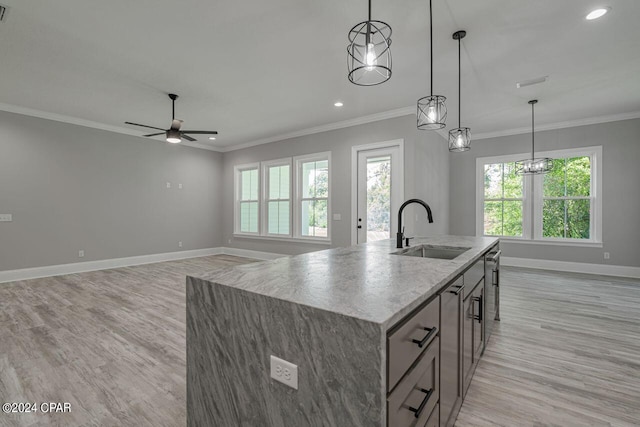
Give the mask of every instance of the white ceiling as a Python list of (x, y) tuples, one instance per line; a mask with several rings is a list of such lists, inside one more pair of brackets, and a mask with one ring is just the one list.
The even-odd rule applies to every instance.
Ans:
[[(428, 94), (428, 0), (373, 1), (373, 18), (388, 22), (393, 29), (393, 75), (390, 81), (377, 87), (358, 87), (349, 83), (346, 76), (347, 30), (366, 18), (366, 0), (268, 0), (222, 1), (114, 0), (108, 1), (66, 0), (0, 0), (10, 7), (6, 22), (0, 23), (0, 103), (122, 128), (127, 120), (166, 128), (170, 122), (170, 103), (165, 93), (178, 92), (177, 116), (185, 120), (185, 128), (217, 129), (221, 135), (214, 143), (202, 137), (198, 142), (225, 149), (370, 115), (388, 116), (411, 113), (418, 98)], [(625, 117), (640, 113), (640, 0), (603, 0), (613, 11), (597, 21), (585, 21), (586, 12), (604, 4), (599, 0), (434, 0), (435, 93), (448, 96), (448, 128), (457, 126), (457, 43), (450, 34), (464, 28), (468, 35), (463, 41), (463, 126), (470, 126), (474, 135), (493, 134), (530, 126), (530, 110), (526, 100), (540, 98), (536, 113), (539, 126), (604, 116)], [(517, 90), (514, 82), (549, 75), (548, 83)], [(338, 99), (346, 105), (339, 110), (332, 105)], [(146, 133), (129, 127), (136, 135)]]

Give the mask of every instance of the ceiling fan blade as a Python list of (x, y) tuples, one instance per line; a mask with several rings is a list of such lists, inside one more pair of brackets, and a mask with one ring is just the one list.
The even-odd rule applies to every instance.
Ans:
[(171, 127), (172, 130), (180, 130), (180, 128), (183, 122), (183, 120), (174, 119), (172, 122)]
[(183, 133), (182, 132), (181, 137), (189, 141), (193, 142), (197, 141), (196, 139), (189, 136)]
[(165, 134), (167, 132), (162, 132), (158, 133), (151, 134), (145, 135), (142, 136), (146, 137), (151, 137)]
[(183, 133), (196, 134), (207, 134), (216, 135), (219, 133), (216, 131), (208, 131), (190, 130), (184, 130)]
[(146, 125), (130, 122), (125, 122), (125, 124), (133, 125), (143, 127), (159, 130), (165, 131), (164, 130), (164, 129), (156, 127)]

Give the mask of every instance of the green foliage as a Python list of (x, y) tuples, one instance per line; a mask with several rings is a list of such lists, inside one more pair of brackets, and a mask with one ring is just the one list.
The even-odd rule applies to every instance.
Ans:
[[(507, 236), (522, 236), (523, 230), (522, 224), (523, 218), (523, 180), (521, 176), (515, 174), (515, 163), (510, 163), (485, 165), (484, 186), (485, 199), (495, 199), (490, 201), (485, 201), (484, 208), (484, 235)], [(500, 200), (502, 199), (517, 199), (515, 200)]]
[(372, 163), (367, 164), (367, 225), (368, 231), (374, 231), (389, 232), (391, 205), (391, 160)]
[(590, 210), (591, 164), (589, 156), (554, 160), (554, 167), (544, 178), (543, 192), (544, 196), (543, 213), (543, 237), (587, 239), (590, 237)]
[[(543, 177), (543, 237), (586, 239), (590, 238), (590, 223), (591, 159), (587, 156), (573, 158), (555, 159), (553, 169)], [(485, 164), (484, 177), (484, 235), (507, 236), (522, 236), (523, 206), (523, 177), (515, 174), (515, 164), (511, 163)]]

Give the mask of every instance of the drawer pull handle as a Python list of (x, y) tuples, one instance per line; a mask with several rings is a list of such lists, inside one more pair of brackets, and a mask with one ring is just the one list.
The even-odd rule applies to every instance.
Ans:
[(474, 297), (473, 300), (479, 302), (478, 307), (478, 314), (476, 315), (474, 315), (474, 319), (481, 323), (483, 319), (483, 300), (482, 296), (480, 297)]
[(424, 398), (418, 408), (409, 407), (409, 410), (415, 413), (415, 418), (419, 418), (433, 392), (433, 388), (428, 390), (424, 389), (421, 388), (420, 391), (426, 394)]
[(438, 327), (428, 328), (425, 327), (424, 330), (428, 332), (425, 337), (421, 340), (413, 339), (412, 342), (417, 344), (419, 346), (418, 347), (422, 348), (429, 339), (433, 336), (438, 333)]
[(455, 295), (459, 295), (462, 290), (464, 289), (464, 285), (459, 286), (457, 285), (456, 284), (457, 289), (455, 290), (451, 290), (448, 292)]

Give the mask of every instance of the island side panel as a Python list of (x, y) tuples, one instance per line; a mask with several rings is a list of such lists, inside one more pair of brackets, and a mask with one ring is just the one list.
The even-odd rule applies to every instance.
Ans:
[[(215, 426), (384, 426), (386, 421), (384, 332), (380, 325), (306, 306), (299, 305), (195, 278), (187, 277), (187, 418), (189, 427)], [(270, 378), (270, 354), (298, 365), (298, 391)]]

